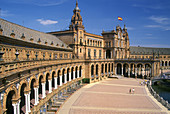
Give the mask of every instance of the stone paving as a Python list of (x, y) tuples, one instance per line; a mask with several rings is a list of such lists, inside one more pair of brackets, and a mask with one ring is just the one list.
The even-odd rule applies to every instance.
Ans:
[[(167, 114), (169, 113), (166, 108), (165, 108), (159, 103), (148, 93), (147, 89), (144, 85), (140, 85), (139, 82), (143, 80), (138, 79), (134, 79), (130, 78), (131, 79), (125, 78), (121, 78), (123, 79), (107, 79), (103, 81), (90, 84), (85, 86), (73, 94), (64, 104), (59, 111), (58, 114)], [(130, 88), (135, 88), (135, 93), (133, 94), (128, 92)]]

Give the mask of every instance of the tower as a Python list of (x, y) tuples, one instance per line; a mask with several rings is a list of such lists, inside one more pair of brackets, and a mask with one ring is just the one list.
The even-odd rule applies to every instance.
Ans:
[(74, 31), (74, 36), (73, 45), (72, 43), (74, 52), (76, 54), (78, 58), (83, 58), (85, 54), (85, 50), (84, 46), (85, 44), (84, 40), (85, 42), (84, 32), (85, 32), (83, 24), (82, 16), (80, 15), (80, 11), (81, 11), (78, 6), (78, 2), (76, 0), (76, 6), (73, 11), (73, 15), (71, 19), (71, 23), (69, 27), (70, 32), (71, 31)]
[(78, 30), (80, 27), (80, 29), (84, 29), (84, 27), (82, 23), (83, 22), (82, 17), (80, 14), (81, 11), (78, 6), (78, 2), (76, 0), (76, 6), (74, 10), (73, 11), (74, 14), (73, 15), (71, 19), (71, 23), (69, 27), (70, 30)]

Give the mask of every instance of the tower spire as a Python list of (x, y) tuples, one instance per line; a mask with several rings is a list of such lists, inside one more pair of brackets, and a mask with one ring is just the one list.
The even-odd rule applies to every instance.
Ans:
[(78, 1), (76, 0), (76, 7), (78, 7)]

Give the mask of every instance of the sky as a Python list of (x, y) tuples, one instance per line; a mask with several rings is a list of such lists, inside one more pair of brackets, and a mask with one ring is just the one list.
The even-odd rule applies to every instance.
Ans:
[[(130, 42), (130, 46), (134, 46), (155, 47), (170, 48), (170, 0), (78, 0), (78, 5), (81, 10), (81, 15), (83, 19), (83, 23), (87, 32), (95, 34), (101, 35), (102, 31), (103, 30), (107, 31), (115, 29), (117, 25), (121, 25), (122, 29), (125, 23), (128, 30)], [(1, 10), (0, 17), (11, 22), (30, 28), (36, 30), (43, 32), (48, 32), (64, 30), (68, 29), (73, 14), (73, 10), (75, 7), (76, 0), (0, 0), (0, 6)], [(118, 21), (118, 16), (122, 17), (123, 21)]]

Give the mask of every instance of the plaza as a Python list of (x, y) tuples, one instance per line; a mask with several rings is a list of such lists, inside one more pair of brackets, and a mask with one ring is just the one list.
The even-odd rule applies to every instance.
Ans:
[[(134, 79), (126, 78), (116, 79), (110, 78), (105, 80), (87, 85), (83, 87), (72, 95), (64, 104), (59, 111), (58, 114), (147, 114), (166, 114), (170, 113), (170, 112), (151, 96), (146, 86), (144, 85), (140, 85), (140, 81), (144, 81), (140, 79)], [(130, 87), (135, 89), (135, 93), (129, 93), (129, 92)]]

